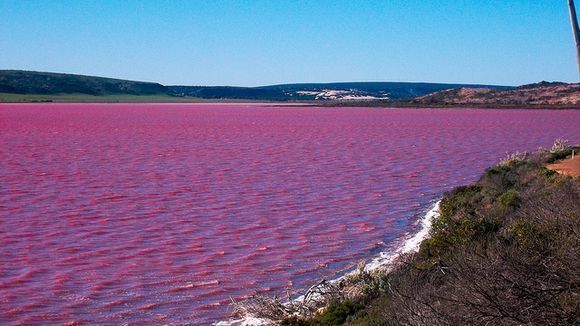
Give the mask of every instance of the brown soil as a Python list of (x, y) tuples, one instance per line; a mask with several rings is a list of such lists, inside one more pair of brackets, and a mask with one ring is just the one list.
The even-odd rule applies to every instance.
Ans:
[(575, 157), (566, 159), (553, 164), (547, 165), (547, 168), (557, 171), (559, 173), (575, 177), (580, 177), (580, 156), (575, 154)]

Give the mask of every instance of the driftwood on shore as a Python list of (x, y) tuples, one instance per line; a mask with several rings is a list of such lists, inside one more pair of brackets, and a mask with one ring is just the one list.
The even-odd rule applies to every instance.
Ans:
[(270, 322), (275, 322), (294, 317), (305, 318), (311, 317), (321, 312), (330, 304), (334, 302), (341, 302), (347, 300), (359, 300), (364, 296), (376, 291), (386, 286), (385, 275), (384, 271), (389, 267), (385, 267), (369, 271), (365, 269), (365, 262), (359, 263), (356, 271), (346, 275), (339, 279), (331, 281), (323, 279), (316, 284), (312, 286), (300, 297), (293, 299), (291, 293), (286, 300), (277, 297), (259, 296), (243, 301), (233, 301), (233, 314), (243, 319), (248, 317), (261, 319)]
[(274, 321), (278, 321), (293, 316), (297, 316), (306, 317), (311, 316), (315, 313), (322, 307), (334, 300), (344, 300), (348, 292), (345, 289), (344, 282), (333, 282), (323, 279), (308, 289), (304, 295), (292, 301), (290, 293), (285, 301), (279, 297), (259, 296), (243, 301), (237, 302), (233, 302), (234, 311), (234, 315), (244, 318), (248, 316)]

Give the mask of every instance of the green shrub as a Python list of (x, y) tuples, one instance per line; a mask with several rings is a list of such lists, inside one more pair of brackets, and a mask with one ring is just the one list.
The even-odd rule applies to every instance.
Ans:
[(476, 209), (484, 201), (486, 201), (488, 196), (481, 185), (476, 184), (470, 186), (457, 188), (446, 195), (440, 205), (440, 216), (434, 221), (431, 232), (430, 237), (421, 243), (421, 250), (432, 256), (439, 256), (452, 247), (470, 240), (476, 237), (482, 236), (492, 232), (496, 232), (501, 226), (501, 224), (491, 219), (486, 219), (480, 216)]
[(508, 190), (508, 191), (502, 194), (498, 199), (498, 200), (504, 208), (515, 208), (519, 206), (520, 204), (520, 199), (517, 192), (513, 190)]
[(359, 311), (353, 315), (349, 316), (346, 321), (345, 325), (354, 326), (383, 326), (392, 325), (392, 323), (390, 324), (385, 320), (384, 307), (389, 305), (391, 298), (387, 295), (382, 295), (377, 297), (372, 301), (368, 303), (365, 309)]
[[(511, 224), (508, 231), (515, 243), (515, 245), (521, 249), (521, 255), (529, 257), (537, 257), (541, 259), (553, 255), (553, 251), (557, 249), (554, 246), (561, 234), (558, 229), (553, 227), (550, 223), (538, 224), (526, 219), (520, 219)], [(570, 250), (567, 247), (566, 250)]]
[(329, 305), (321, 315), (320, 315), (314, 320), (314, 324), (319, 325), (339, 325), (345, 322), (349, 316), (353, 315), (358, 311), (364, 308), (363, 304), (351, 302), (353, 301), (348, 301), (336, 302)]
[(511, 224), (508, 231), (513, 238), (517, 243), (525, 243), (531, 236), (534, 231), (533, 225), (529, 220), (520, 219)]
[(499, 165), (497, 166), (496, 166), (486, 169), (485, 174), (485, 176), (502, 175), (504, 175), (510, 172), (511, 171), (511, 167), (508, 165)]
[(485, 174), (481, 177), (480, 183), (488, 187), (493, 191), (502, 192), (510, 188), (514, 187), (517, 182), (514, 171), (519, 164), (515, 164), (509, 166), (505, 165), (493, 167), (486, 170)]
[(572, 293), (568, 292), (563, 294), (559, 296), (559, 304), (562, 309), (563, 310), (569, 313), (573, 313), (576, 311), (580, 310), (580, 299), (577, 294)]
[(547, 163), (552, 163), (566, 158), (571, 155), (574, 150), (575, 154), (580, 154), (580, 147), (576, 146), (573, 147), (568, 147), (564, 149), (558, 151), (550, 152), (551, 156), (549, 158)]
[(442, 216), (450, 217), (459, 211), (467, 211), (473, 214), (474, 208), (474, 203), (478, 202), (482, 197), (481, 190), (482, 192), (482, 187), (476, 184), (457, 188), (448, 193), (442, 201), (440, 205), (440, 211)]
[(559, 174), (555, 171), (544, 167), (541, 168), (541, 172), (544, 176), (549, 177), (551, 177), (556, 175)]

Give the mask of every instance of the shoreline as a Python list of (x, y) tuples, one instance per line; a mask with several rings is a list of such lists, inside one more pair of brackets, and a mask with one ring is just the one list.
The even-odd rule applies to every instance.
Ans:
[(279, 108), (311, 108), (316, 109), (327, 108), (350, 109), (403, 109), (414, 110), (421, 109), (444, 110), (506, 110), (504, 111), (517, 110), (537, 111), (544, 110), (563, 110), (567, 111), (574, 110), (580, 110), (580, 105), (528, 105), (524, 104), (520, 105), (494, 105), (490, 104), (482, 105), (435, 105), (390, 103), (370, 104), (354, 102), (325, 102), (321, 101), (313, 102), (304, 101), (298, 102), (288, 102), (226, 99), (222, 100), (207, 100), (202, 99), (189, 101), (185, 100), (165, 101), (109, 101), (105, 100), (101, 101), (15, 101), (11, 102), (7, 101), (0, 101), (0, 107), (12, 105), (44, 105), (48, 106), (59, 105), (185, 105), (255, 105), (264, 107)]
[[(420, 210), (424, 212), (422, 218), (415, 222), (415, 226), (419, 226), (419, 230), (414, 233), (408, 233), (393, 242), (395, 242), (391, 247), (395, 250), (389, 251), (381, 251), (377, 256), (369, 258), (365, 261), (364, 272), (375, 272), (388, 273), (392, 270), (397, 267), (397, 260), (403, 255), (418, 251), (421, 243), (426, 239), (432, 227), (434, 220), (438, 219), (441, 199), (439, 199), (431, 202), (426, 210)], [(287, 301), (282, 305), (304, 304), (305, 299), (311, 291), (315, 293), (316, 287), (325, 286), (326, 282), (333, 284), (339, 283), (346, 278), (355, 276), (358, 272), (356, 267), (351, 267), (337, 277), (329, 280), (324, 280), (317, 284), (307, 289), (300, 290), (296, 293), (302, 293), (296, 297)], [(252, 326), (271, 325), (274, 321), (255, 316), (249, 315), (243, 318), (220, 321), (211, 324), (217, 326)], [(310, 297), (309, 300), (315, 300), (320, 299), (317, 297)]]

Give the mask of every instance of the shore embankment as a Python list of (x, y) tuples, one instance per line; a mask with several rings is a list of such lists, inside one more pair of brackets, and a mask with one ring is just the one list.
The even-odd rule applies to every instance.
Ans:
[(580, 280), (577, 272), (580, 268), (580, 244), (576, 236), (580, 233), (580, 179), (564, 174), (564, 168), (576, 163), (575, 159), (568, 158), (572, 152), (578, 153), (579, 147), (570, 147), (563, 141), (557, 141), (551, 150), (541, 150), (530, 155), (518, 153), (509, 155), (496, 166), (487, 169), (477, 182), (449, 191), (440, 202), (437, 218), (432, 220), (417, 250), (402, 252), (390, 263), (389, 268), (368, 269), (363, 264), (354, 272), (337, 282), (318, 285), (312, 295), (324, 299), (314, 306), (283, 303), (275, 298), (258, 298), (245, 304), (239, 302), (237, 312), (259, 318), (261, 322), (289, 325), (396, 325), (503, 324), (507, 325), (534, 324), (574, 325), (580, 313)]

